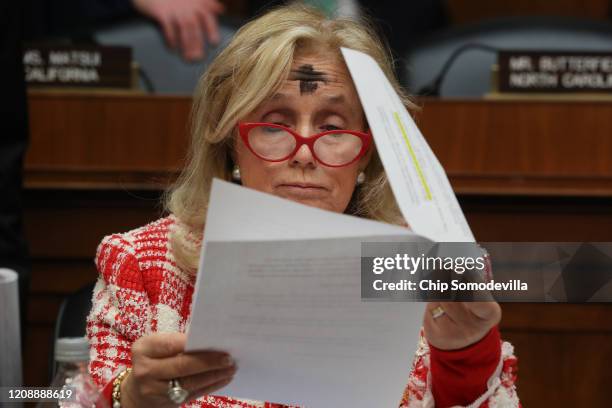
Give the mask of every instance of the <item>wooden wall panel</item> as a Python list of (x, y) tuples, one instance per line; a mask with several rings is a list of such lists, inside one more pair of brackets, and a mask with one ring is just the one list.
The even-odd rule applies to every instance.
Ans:
[(98, 244), (105, 235), (138, 227), (158, 217), (162, 213), (159, 204), (159, 192), (114, 190), (68, 190), (28, 189), (25, 193), (24, 202), (26, 235), (29, 241), (32, 260), (32, 272), (27, 314), (26, 341), (24, 348), (24, 381), (27, 386), (42, 386), (48, 383), (48, 357), (59, 307), (65, 296), (94, 281), (98, 275), (94, 263), (94, 256)]
[(415, 114), (418, 125), (446, 170), (456, 191), (467, 194), (580, 196), (589, 195), (612, 196), (612, 137), (612, 103), (592, 101), (533, 101), (525, 100), (513, 101), (451, 100), (441, 101), (424, 99), (421, 104), (423, 111)]
[(189, 99), (184, 97), (151, 98), (145, 95), (135, 94), (109, 96), (96, 94), (61, 94), (40, 92), (36, 93), (36, 98), (31, 98), (30, 111), (32, 117), (44, 116), (44, 120), (31, 120), (31, 133), (37, 136), (28, 153), (28, 160), (36, 156), (36, 161), (27, 161), (27, 169), (52, 171), (58, 167), (77, 170), (128, 171), (157, 171), (172, 170), (179, 164), (183, 154), (187, 123), (186, 119), (189, 109)]
[(522, 404), (526, 407), (609, 407), (609, 384), (612, 384), (612, 373), (609, 369), (609, 363), (612, 359), (612, 344), (609, 333), (572, 333), (512, 331), (502, 330), (504, 338), (512, 343), (519, 356), (518, 389)]
[(116, 188), (155, 189), (164, 188), (168, 181), (168, 174), (173, 174), (180, 168), (186, 153), (188, 118), (190, 107), (189, 98), (168, 96), (153, 98), (137, 94), (85, 94), (81, 92), (65, 93), (38, 91), (30, 91), (29, 105), (32, 142), (26, 158), (27, 186), (37, 188)]
[(460, 203), (465, 213), (473, 215), (468, 220), (477, 240), (483, 242), (494, 242), (498, 241), (519, 242), (539, 241), (546, 242), (599, 241), (606, 242), (612, 240), (612, 197), (578, 197), (538, 196), (488, 196), (460, 193)]

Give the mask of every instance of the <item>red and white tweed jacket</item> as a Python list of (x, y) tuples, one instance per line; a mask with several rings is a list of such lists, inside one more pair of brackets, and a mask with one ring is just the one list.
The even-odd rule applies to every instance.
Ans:
[[(138, 338), (153, 332), (184, 332), (189, 319), (191, 303), (195, 280), (194, 274), (178, 268), (169, 244), (169, 233), (179, 225), (179, 221), (171, 215), (134, 230), (121, 234), (115, 234), (105, 237), (97, 249), (96, 260), (99, 276), (93, 295), (93, 306), (88, 318), (87, 333), (90, 343), (90, 372), (98, 385), (107, 389), (110, 382), (123, 368), (131, 365), (131, 346)], [(516, 361), (511, 344), (499, 341), (499, 335), (496, 328), (479, 343), (487, 342), (489, 350), (495, 351), (491, 370), (485, 371), (474, 366), (474, 354), (481, 353), (485, 345), (469, 347), (476, 351), (445, 352), (436, 350), (421, 337), (405, 392), (399, 404), (400, 408), (435, 407), (434, 395), (441, 400), (453, 389), (459, 393), (470, 383), (482, 384), (482, 394), (464, 403), (472, 407), (520, 407), (514, 384), (516, 377)], [(210, 395), (184, 405), (195, 407), (242, 408), (279, 407), (271, 403), (240, 400)], [(432, 381), (432, 371), (437, 370), (436, 381)], [(482, 372), (492, 373), (482, 378)]]

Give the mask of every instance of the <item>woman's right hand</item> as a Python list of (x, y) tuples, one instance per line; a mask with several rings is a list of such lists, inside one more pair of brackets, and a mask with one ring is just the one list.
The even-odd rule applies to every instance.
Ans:
[(230, 383), (237, 368), (234, 362), (229, 354), (221, 351), (205, 351), (193, 353), (184, 353), (184, 348), (186, 341), (186, 335), (182, 333), (156, 333), (139, 338), (132, 346), (132, 370), (122, 383), (121, 390), (121, 404), (123, 408), (138, 407), (173, 407), (177, 406), (168, 398), (169, 380), (178, 379), (182, 388), (186, 389), (190, 393), (185, 402), (213, 392)]

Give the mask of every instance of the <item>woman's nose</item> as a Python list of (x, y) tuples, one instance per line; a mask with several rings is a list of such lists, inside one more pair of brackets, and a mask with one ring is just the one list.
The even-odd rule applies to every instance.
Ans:
[(317, 133), (316, 131), (316, 127), (311, 124), (309, 120), (302, 120), (300, 124), (299, 122), (295, 128), (296, 132), (304, 137), (309, 137)]
[(308, 145), (303, 144), (298, 150), (295, 154), (291, 160), (291, 165), (315, 167), (316, 161), (313, 154)]
[[(294, 156), (291, 160), (291, 164), (306, 166), (314, 166), (316, 162), (315, 158), (312, 152), (308, 146), (304, 144), (298, 150)], [(296, 131), (304, 137), (309, 137), (316, 133), (315, 128), (308, 123), (296, 125)]]

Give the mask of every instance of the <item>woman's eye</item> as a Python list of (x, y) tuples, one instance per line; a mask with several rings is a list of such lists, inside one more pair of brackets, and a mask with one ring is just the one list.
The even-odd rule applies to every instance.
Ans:
[(284, 130), (279, 128), (270, 126), (265, 126), (264, 125), (263, 130), (268, 133), (274, 133), (281, 132)]
[(333, 130), (337, 130), (342, 128), (339, 127), (334, 125), (328, 124), (329, 125), (324, 125), (320, 128), (326, 131)]

